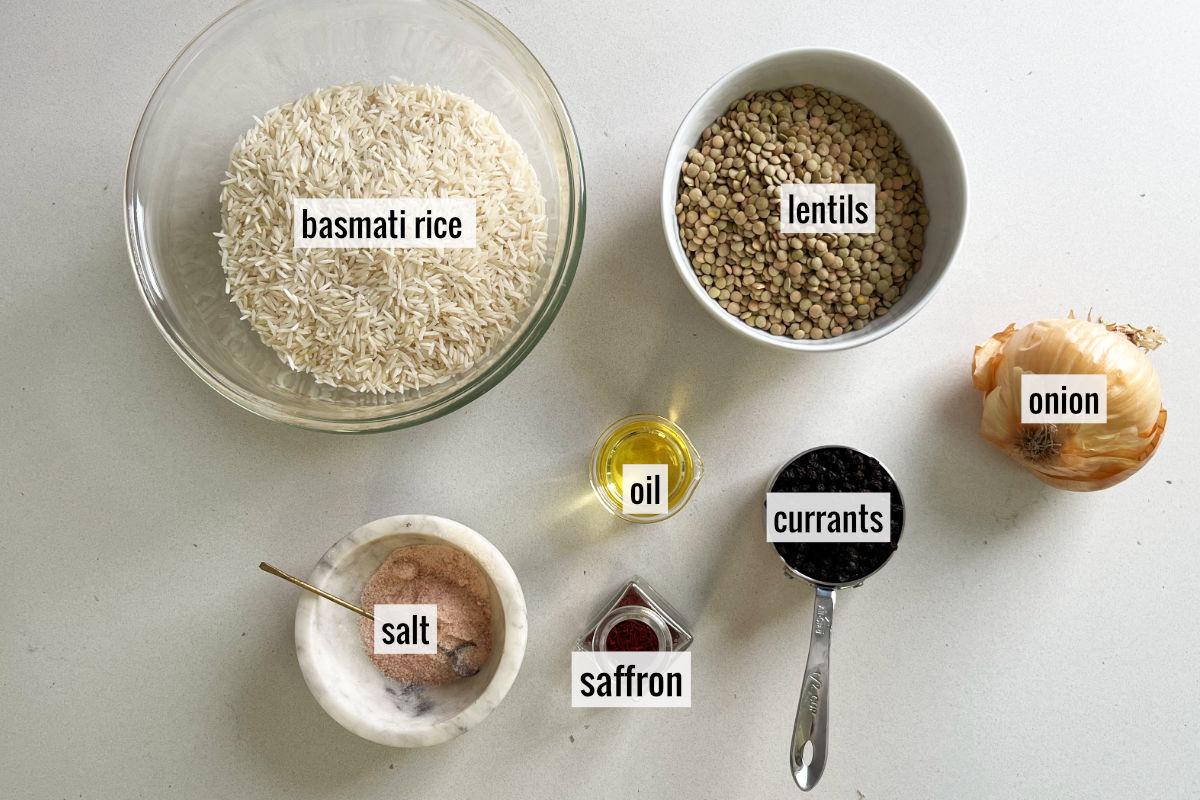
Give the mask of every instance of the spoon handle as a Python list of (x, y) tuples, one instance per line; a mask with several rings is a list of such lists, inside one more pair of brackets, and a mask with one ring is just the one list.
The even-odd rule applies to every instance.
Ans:
[(260, 562), (260, 570), (284, 579), (308, 591), (369, 619), (374, 620), (374, 614), (324, 591), (277, 568), (265, 562)]
[(812, 629), (804, 680), (798, 706), (791, 751), (790, 763), (794, 779), (799, 788), (805, 791), (811, 790), (821, 778), (826, 760), (828, 721), (829, 677), (831, 632), (836, 598), (836, 590), (817, 586), (815, 594)]

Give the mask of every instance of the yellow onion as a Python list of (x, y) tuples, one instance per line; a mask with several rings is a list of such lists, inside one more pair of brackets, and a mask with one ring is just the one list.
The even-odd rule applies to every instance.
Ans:
[[(1064, 490), (1089, 491), (1111, 487), (1135, 473), (1155, 452), (1165, 427), (1167, 412), (1162, 408), (1159, 378), (1146, 352), (1164, 341), (1154, 328), (1140, 329), (1071, 318), (1039, 321), (1018, 330), (1013, 324), (974, 349), (973, 385), (984, 394), (981, 434), (1046, 483)], [(1107, 422), (1090, 424), (1021, 424), (1021, 374), (1107, 374)]]

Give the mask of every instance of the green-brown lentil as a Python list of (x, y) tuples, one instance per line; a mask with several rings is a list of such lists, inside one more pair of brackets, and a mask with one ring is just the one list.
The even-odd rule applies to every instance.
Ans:
[[(730, 105), (726, 113), (705, 129), (683, 164), (676, 210), (682, 243), (710, 298), (751, 327), (794, 338), (830, 338), (862, 327), (891, 309), (921, 265), (924, 232), (929, 220), (920, 176), (890, 125), (861, 104), (822, 88), (808, 85), (750, 94)], [(778, 215), (781, 184), (814, 183), (876, 183), (876, 234), (781, 234)]]

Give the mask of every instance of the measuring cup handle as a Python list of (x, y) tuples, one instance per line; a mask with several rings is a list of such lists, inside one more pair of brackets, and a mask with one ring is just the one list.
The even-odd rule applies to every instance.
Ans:
[(827, 743), (830, 651), (831, 633), (836, 597), (835, 589), (816, 587), (810, 645), (794, 730), (790, 762), (794, 779), (799, 788), (805, 791), (812, 789), (822, 776), (826, 759)]

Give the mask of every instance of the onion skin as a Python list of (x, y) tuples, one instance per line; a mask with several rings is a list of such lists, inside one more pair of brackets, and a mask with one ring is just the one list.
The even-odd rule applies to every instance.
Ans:
[[(1048, 485), (1072, 491), (1093, 491), (1113, 486), (1138, 471), (1156, 451), (1165, 428), (1167, 413), (1162, 407), (1160, 382), (1149, 357), (1122, 333), (1111, 331), (1105, 325), (1074, 318), (1038, 321), (1018, 330), (1013, 324), (974, 349), (973, 384), (983, 395), (984, 407), (980, 433)], [(1020, 421), (1020, 377), (1022, 373), (1045, 374), (1107, 374), (1108, 423), (1043, 425), (1023, 425)], [(1052, 444), (1050, 451), (1033, 451), (1028, 444), (1032, 437)]]

